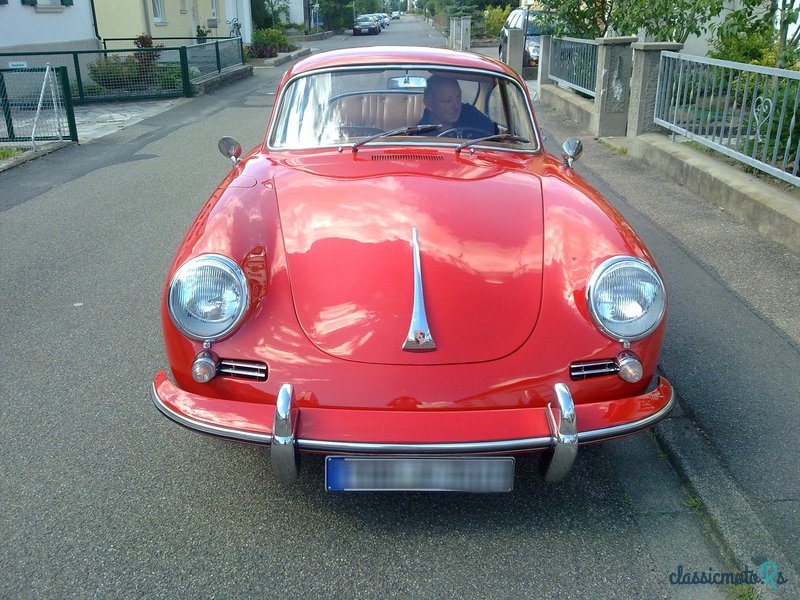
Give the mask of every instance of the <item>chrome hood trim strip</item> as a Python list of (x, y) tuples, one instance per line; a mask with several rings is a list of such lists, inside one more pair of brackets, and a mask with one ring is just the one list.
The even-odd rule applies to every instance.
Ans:
[(420, 258), (419, 237), (417, 227), (412, 227), (412, 242), (414, 273), (414, 291), (411, 324), (405, 341), (402, 347), (403, 351), (416, 352), (432, 351), (436, 349), (436, 345), (432, 338), (427, 320), (424, 300)]

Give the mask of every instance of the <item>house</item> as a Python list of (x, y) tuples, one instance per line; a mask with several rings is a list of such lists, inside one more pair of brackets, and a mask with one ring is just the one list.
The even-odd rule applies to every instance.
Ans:
[(156, 37), (172, 37), (195, 38), (198, 24), (211, 30), (210, 36), (228, 37), (231, 27), (227, 22), (236, 17), (241, 25), (241, 32), (244, 44), (251, 41), (252, 23), (249, 0), (0, 0), (0, 53), (89, 50), (103, 49), (103, 38), (133, 38), (143, 33)]
[[(85, 0), (74, 1), (70, 0), (0, 0), (0, 53), (49, 51), (58, 50), (96, 50), (102, 46), (94, 23), (92, 3)], [(1, 60), (0, 68), (8, 67)]]
[(252, 23), (249, 0), (93, 0), (97, 19), (99, 33), (102, 38), (132, 38), (144, 33), (156, 38), (174, 37), (179, 38), (196, 38), (198, 26), (209, 31), (209, 37), (228, 37), (231, 31), (230, 20), (237, 19), (241, 26), (241, 32), (244, 43), (250, 43), (251, 39)]

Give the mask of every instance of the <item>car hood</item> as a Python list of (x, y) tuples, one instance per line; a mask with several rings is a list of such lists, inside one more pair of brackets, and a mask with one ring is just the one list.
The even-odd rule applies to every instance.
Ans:
[[(292, 294), (301, 328), (319, 350), (342, 359), (383, 364), (448, 364), (490, 361), (512, 353), (528, 339), (537, 321), (541, 300), (543, 230), (541, 181), (529, 172), (459, 158), (424, 173), (367, 163), (359, 177), (342, 176), (344, 155), (338, 161), (278, 169), (274, 177)], [(412, 229), (418, 232), (424, 306), (436, 350), (423, 353), (403, 351), (413, 315), (415, 274)]]

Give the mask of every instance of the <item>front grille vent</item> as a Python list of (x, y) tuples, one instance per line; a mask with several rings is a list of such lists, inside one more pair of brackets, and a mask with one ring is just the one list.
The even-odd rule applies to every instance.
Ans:
[(386, 153), (382, 154), (378, 154), (372, 155), (372, 161), (399, 161), (403, 160), (410, 161), (440, 161), (444, 160), (442, 156), (437, 154), (422, 154), (400, 153)]
[(242, 360), (224, 359), (220, 359), (217, 368), (218, 374), (223, 376), (261, 381), (266, 381), (268, 373), (267, 365), (262, 362)]
[(570, 365), (570, 378), (573, 380), (579, 380), (616, 374), (620, 370), (615, 360), (601, 360), (595, 361), (577, 362)]

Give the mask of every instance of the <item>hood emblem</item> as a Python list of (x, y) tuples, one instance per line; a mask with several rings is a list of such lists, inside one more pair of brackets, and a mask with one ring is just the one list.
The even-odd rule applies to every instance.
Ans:
[(414, 290), (412, 316), (410, 328), (402, 347), (402, 351), (416, 352), (431, 351), (436, 349), (436, 345), (432, 338), (428, 324), (425, 309), (420, 261), (419, 236), (415, 226), (412, 230), (412, 242), (414, 273)]

